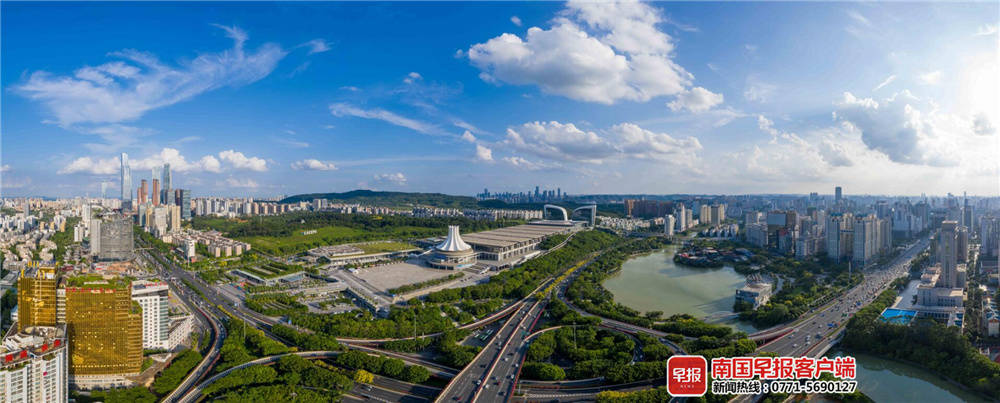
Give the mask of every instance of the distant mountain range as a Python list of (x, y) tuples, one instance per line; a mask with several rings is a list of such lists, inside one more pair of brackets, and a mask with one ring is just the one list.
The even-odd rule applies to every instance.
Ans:
[[(459, 196), (436, 193), (425, 193), (357, 190), (353, 190), (348, 192), (334, 193), (315, 193), (295, 195), (283, 199), (278, 203), (297, 203), (303, 201), (310, 202), (314, 199), (327, 199), (334, 202), (363, 204), (390, 207), (412, 207), (418, 205), (445, 208), (453, 208), (462, 209), (467, 208), (490, 209), (531, 209), (540, 210), (545, 203), (527, 203), (509, 204), (499, 200), (480, 200), (467, 196)], [(620, 216), (623, 212), (622, 204), (598, 204), (598, 211), (603, 215)], [(582, 204), (565, 201), (554, 203), (565, 207), (574, 208)]]

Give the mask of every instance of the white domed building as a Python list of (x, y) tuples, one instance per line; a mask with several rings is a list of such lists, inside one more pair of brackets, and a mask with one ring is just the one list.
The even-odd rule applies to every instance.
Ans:
[(433, 251), (429, 254), (426, 260), (429, 265), (435, 268), (452, 270), (463, 269), (475, 265), (477, 261), (477, 254), (470, 245), (463, 241), (459, 232), (459, 226), (452, 225), (448, 227), (448, 234), (446, 239), (441, 243), (435, 246)]

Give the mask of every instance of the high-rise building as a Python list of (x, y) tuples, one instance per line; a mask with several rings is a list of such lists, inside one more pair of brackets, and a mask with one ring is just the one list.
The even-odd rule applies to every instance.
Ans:
[(947, 288), (961, 288), (965, 285), (959, 285), (959, 277), (957, 268), (958, 258), (958, 229), (957, 222), (953, 221), (942, 221), (938, 244), (938, 256), (941, 267), (941, 273), (940, 286)]
[(68, 401), (68, 347), (65, 324), (56, 326), (35, 326), (16, 332), (12, 330), (0, 345), (0, 403), (21, 403), (44, 402), (63, 403)]
[(188, 189), (175, 189), (175, 200), (177, 205), (180, 206), (180, 212), (182, 220), (191, 220), (191, 191)]
[(40, 267), (36, 266), (25, 268), (21, 273), (18, 283), (18, 322), (20, 331), (30, 327), (39, 326), (55, 326), (57, 318), (57, 281), (55, 267)]
[(161, 176), (162, 176), (161, 184), (163, 189), (169, 191), (171, 188), (171, 181), (170, 164), (164, 164), (162, 170)]
[(835, 203), (839, 204), (842, 200), (842, 189), (840, 186), (836, 186), (838, 187), (835, 187)]
[(725, 218), (725, 212), (726, 204), (714, 204), (710, 206), (710, 217), (711, 225), (716, 226), (721, 226)]
[(141, 306), (132, 302), (130, 284), (126, 280), (119, 278), (106, 279), (91, 275), (66, 278), (65, 297), (65, 309), (68, 337), (71, 343), (70, 370), (75, 382), (85, 383), (88, 377), (97, 377), (137, 374), (141, 371), (143, 339)]
[(873, 258), (877, 255), (878, 247), (877, 220), (874, 215), (856, 217), (853, 224), (853, 234), (852, 263), (859, 267), (863, 267), (871, 263)]
[(676, 220), (674, 216), (669, 214), (664, 217), (664, 234), (667, 236), (674, 236), (674, 228), (676, 224)]
[(95, 249), (92, 245), (92, 254), (96, 254), (99, 260), (128, 260), (133, 258), (134, 240), (132, 221), (126, 217), (114, 217), (103, 221), (98, 221), (100, 229), (96, 235), (92, 234), (92, 242), (95, 237), (97, 238), (99, 247)]
[(142, 349), (169, 349), (169, 289), (166, 283), (141, 280), (132, 283), (132, 299), (142, 307)]
[(121, 153), (120, 161), (121, 165), (120, 172), (121, 197), (122, 202), (130, 202), (132, 199), (132, 189), (131, 174), (127, 153)]
[(159, 179), (154, 178), (152, 181), (152, 193), (151, 195), (152, 203), (155, 207), (160, 205), (160, 186)]
[(149, 194), (148, 192), (147, 181), (146, 179), (142, 179), (138, 190), (139, 194), (138, 199), (139, 204), (144, 204), (148, 202), (148, 198)]

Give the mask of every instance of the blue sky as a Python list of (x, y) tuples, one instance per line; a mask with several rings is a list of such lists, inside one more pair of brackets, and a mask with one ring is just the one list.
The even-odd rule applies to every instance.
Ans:
[(4, 195), (96, 195), (104, 181), (116, 195), (118, 153), (128, 152), (135, 182), (151, 176), (150, 168), (168, 161), (173, 166), (175, 187), (193, 188), (195, 195), (267, 196), (361, 188), (472, 194), (482, 190), (519, 191), (539, 186), (575, 193), (828, 193), (838, 184), (850, 193), (887, 194), (998, 193), (998, 125), (1000, 121), (997, 4), (870, 3), (370, 3), (76, 4), (2, 3), (2, 188)]

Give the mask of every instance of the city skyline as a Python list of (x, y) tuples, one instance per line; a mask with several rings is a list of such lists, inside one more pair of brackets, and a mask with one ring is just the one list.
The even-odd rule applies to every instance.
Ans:
[[(341, 4), (124, 5), (73, 4), (56, 10), (33, 4), (8, 4), (2, 19), (5, 40), (2, 187), (4, 196), (75, 196), (134, 192), (140, 179), (155, 179), (150, 170), (169, 163), (171, 188), (192, 189), (196, 196), (268, 196), (364, 189), (473, 195), (485, 188), (498, 192), (560, 187), (571, 194), (806, 194), (843, 185), (846, 194), (998, 195), (998, 84), (996, 4), (984, 3), (942, 8), (929, 4), (745, 4), (597, 3), (482, 4), (439, 7), (355, 3)], [(136, 174), (123, 178), (121, 157), (125, 153)], [(780, 21), (760, 31), (762, 20)], [(568, 55), (587, 55), (592, 63)]]

